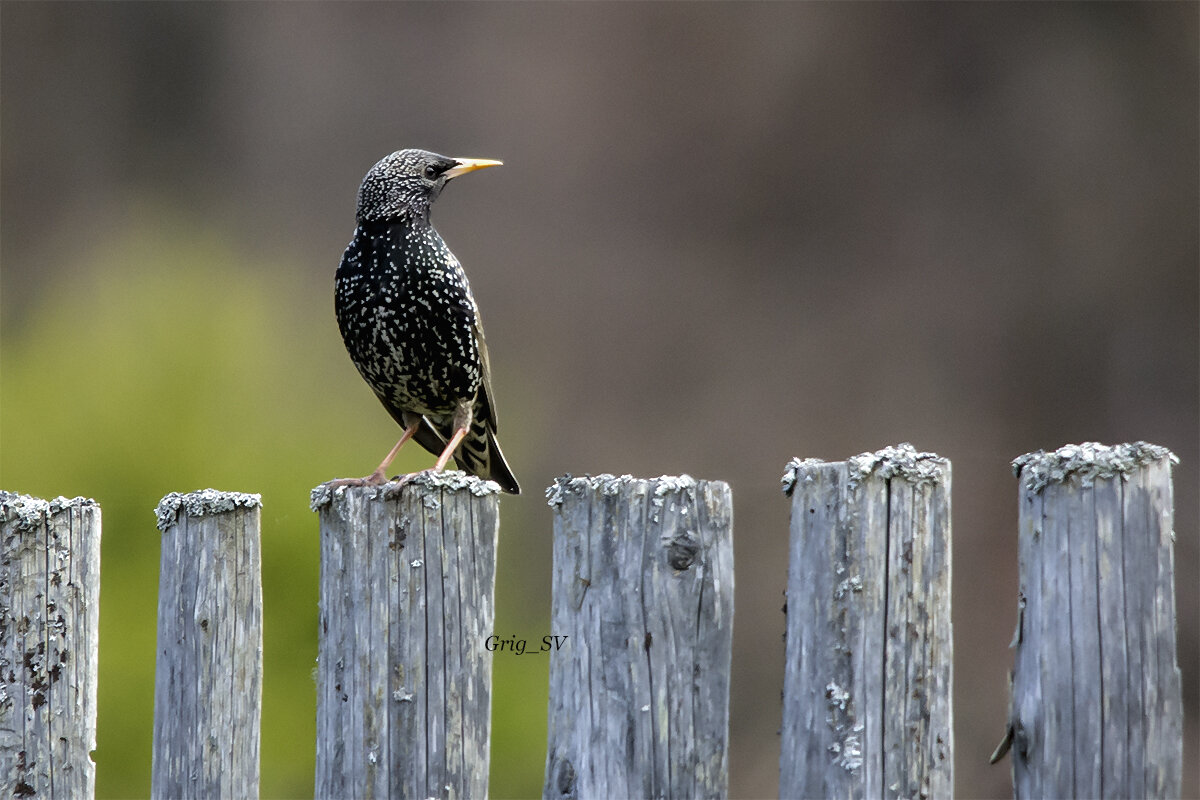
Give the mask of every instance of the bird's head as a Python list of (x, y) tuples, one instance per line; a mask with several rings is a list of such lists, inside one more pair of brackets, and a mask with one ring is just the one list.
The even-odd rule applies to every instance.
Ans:
[(357, 219), (361, 222), (380, 221), (408, 216), (427, 217), (430, 206), (447, 182), (455, 177), (478, 169), (503, 164), (495, 160), (447, 157), (423, 150), (408, 149), (394, 152), (377, 162), (365, 176), (358, 193)]

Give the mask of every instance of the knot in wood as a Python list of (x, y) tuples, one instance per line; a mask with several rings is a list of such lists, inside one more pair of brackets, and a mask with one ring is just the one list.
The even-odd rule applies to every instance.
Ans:
[(553, 782), (554, 790), (558, 796), (565, 798), (575, 797), (576, 773), (570, 761), (564, 758), (560, 758), (556, 761)]
[(695, 533), (691, 531), (683, 531), (678, 535), (671, 538), (665, 544), (668, 562), (673, 569), (680, 571), (688, 569), (695, 561), (700, 549), (700, 544)]

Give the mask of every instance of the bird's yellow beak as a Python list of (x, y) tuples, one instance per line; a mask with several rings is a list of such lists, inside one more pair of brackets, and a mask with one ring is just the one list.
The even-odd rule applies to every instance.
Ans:
[(503, 161), (483, 159), (461, 158), (454, 158), (458, 165), (442, 173), (446, 180), (483, 168), (502, 165)]

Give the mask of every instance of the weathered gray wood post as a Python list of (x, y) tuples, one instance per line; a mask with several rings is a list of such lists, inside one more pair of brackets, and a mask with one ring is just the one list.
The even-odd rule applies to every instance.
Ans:
[(155, 512), (163, 535), (159, 593), (151, 797), (163, 800), (179, 798), (256, 798), (259, 790), (259, 753), (262, 683), (262, 616), (260, 528), (261, 496), (208, 489), (187, 494), (170, 493), (161, 500)]
[(493, 628), (495, 559), (498, 531), (498, 485), (453, 471), (419, 474), (403, 486), (395, 482), (379, 487), (316, 487), (311, 504), (319, 514), (321, 549), (319, 656), (317, 678), (316, 798), (485, 798), (489, 763), (492, 654), (486, 645)]
[(781, 759), (780, 797), (950, 797), (953, 787), (952, 694), (950, 462), (931, 453), (921, 453), (906, 443), (832, 464), (812, 459), (790, 461), (783, 488), (792, 497)]
[(1019, 599), (1009, 730), (992, 761), (1012, 750), (1015, 797), (1172, 798), (1181, 795), (1183, 714), (1180, 673), (1177, 666), (1173, 560), (1172, 454), (1164, 448), (1140, 442), (1110, 447), (1089, 443), (1021, 456), (1012, 463), (1019, 477)]
[(728, 724), (734, 590), (731, 495), (727, 483), (695, 480), (687, 476), (643, 480), (603, 475), (585, 478), (560, 477), (547, 493), (554, 517), (549, 726), (544, 798), (705, 798), (726, 796), (728, 779)]
[(0, 796), (85, 799), (94, 797), (95, 767), (90, 754), (96, 748), (96, 714), (101, 512), (94, 500), (82, 498), (46, 500), (0, 491)]

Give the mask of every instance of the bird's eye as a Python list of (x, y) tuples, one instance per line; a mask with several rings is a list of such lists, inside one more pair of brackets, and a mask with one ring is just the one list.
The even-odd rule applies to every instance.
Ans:
[(425, 178), (429, 180), (433, 180), (437, 178), (439, 173), (435, 166), (431, 165), (427, 165), (424, 169), (423, 173)]

